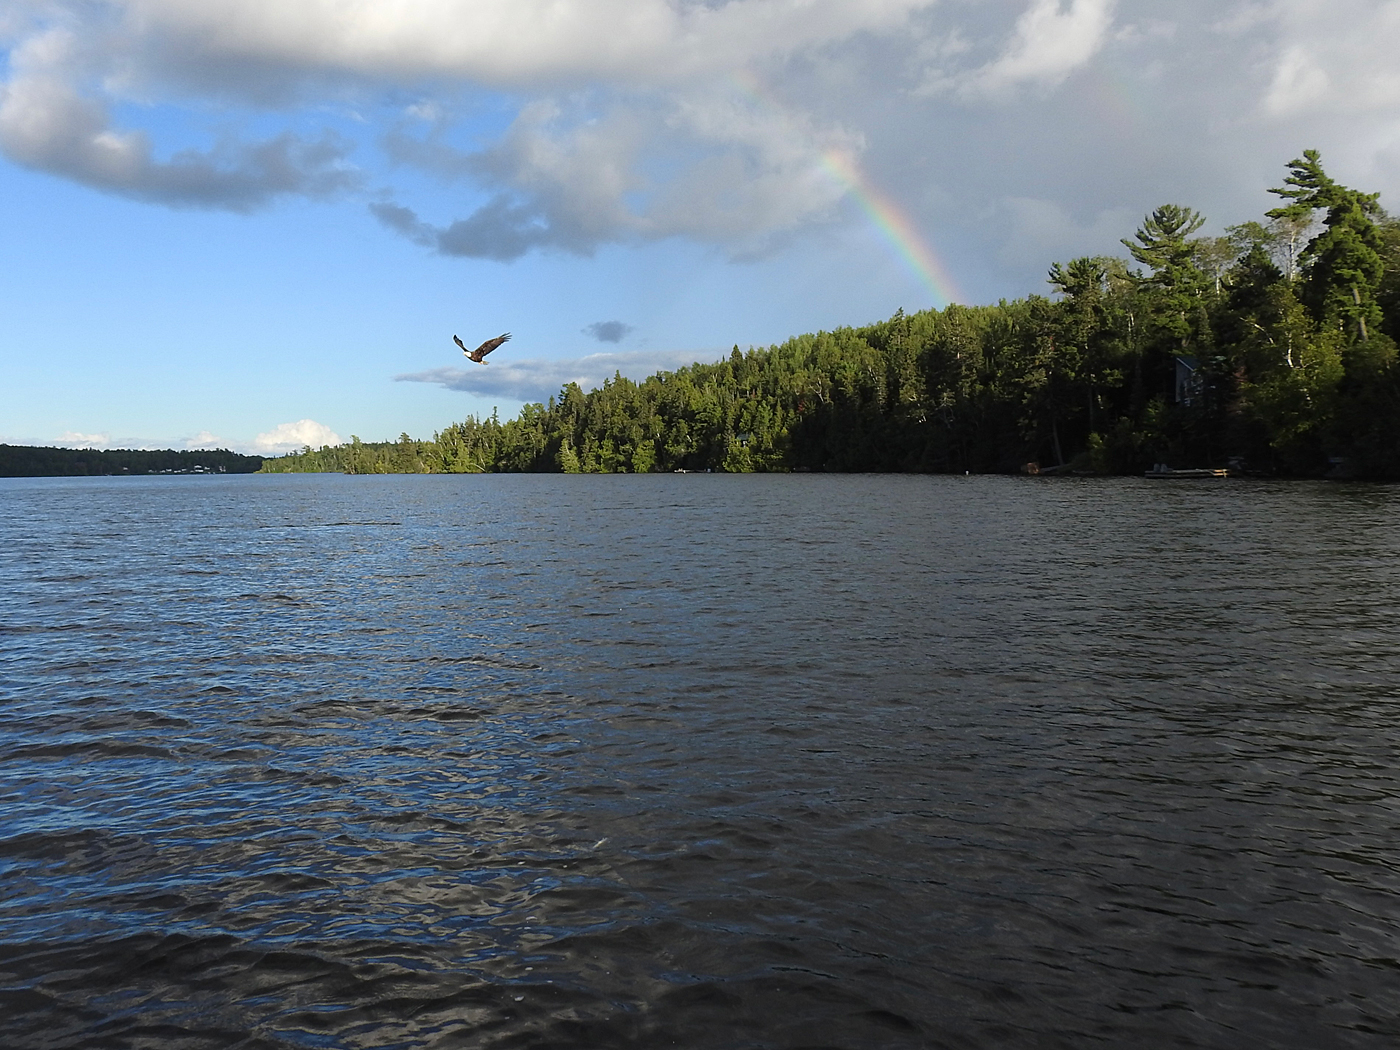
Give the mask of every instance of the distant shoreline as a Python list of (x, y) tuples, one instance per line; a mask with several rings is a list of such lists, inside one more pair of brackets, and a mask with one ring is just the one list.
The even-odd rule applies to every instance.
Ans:
[(0, 477), (145, 476), (153, 475), (242, 474), (258, 472), (265, 457), (242, 455), (225, 449), (209, 450), (169, 450), (85, 449), (0, 444)]

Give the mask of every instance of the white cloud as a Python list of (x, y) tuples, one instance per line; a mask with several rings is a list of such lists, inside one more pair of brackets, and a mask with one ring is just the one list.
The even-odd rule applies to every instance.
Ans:
[(1111, 25), (1115, 0), (1031, 0), (1030, 5), (1017, 21), (1013, 38), (1001, 55), (964, 80), (959, 88), (964, 95), (997, 94), (1020, 84), (1033, 83), (1049, 86), (1057, 85), (1088, 62), (1104, 43)]
[(271, 431), (259, 434), (250, 446), (252, 452), (262, 455), (279, 455), (299, 450), (307, 446), (318, 448), (325, 445), (338, 445), (343, 443), (341, 438), (327, 426), (310, 419), (303, 419), (296, 422), (279, 424)]
[(718, 351), (711, 357), (683, 351), (637, 351), (599, 353), (575, 359), (528, 359), (498, 362), (468, 370), (447, 367), (393, 377), (398, 381), (431, 383), (484, 397), (500, 397), (522, 402), (545, 402), (571, 381), (586, 390), (598, 387), (618, 373), (637, 382), (662, 371), (673, 371), (701, 360), (716, 360), (724, 355)]
[(1384, 0), (1339, 0), (1323, 5), (1303, 0), (1276, 0), (1269, 13), (1279, 42), (1272, 59), (1272, 75), (1264, 103), (1265, 112), (1277, 117), (1289, 117), (1305, 111), (1356, 112), (1382, 112), (1394, 119), (1400, 103), (1400, 70), (1394, 58), (1400, 51), (1400, 3)]
[(127, 34), (179, 50), (166, 58), (188, 62), (191, 53), (225, 64), (276, 65), (300, 71), (371, 77), (387, 81), (443, 79), (514, 88), (542, 83), (667, 82), (707, 76), (758, 61), (837, 43), (857, 33), (900, 27), (910, 12), (933, 5), (936, 0), (734, 0), (721, 4), (650, 0), (417, 0), (411, 3), (371, 0), (107, 0)]
[(53, 441), (55, 446), (62, 447), (85, 448), (99, 449), (108, 447), (111, 443), (108, 435), (104, 433), (94, 434), (85, 434), (74, 431), (66, 431)]
[(184, 449), (191, 450), (200, 450), (229, 449), (231, 444), (224, 439), (216, 436), (207, 430), (201, 430), (198, 434), (186, 439), (182, 443)]
[(1330, 80), (1326, 72), (1302, 46), (1291, 46), (1278, 59), (1272, 84), (1264, 103), (1266, 110), (1275, 115), (1282, 115), (1321, 99), (1326, 93), (1330, 85)]

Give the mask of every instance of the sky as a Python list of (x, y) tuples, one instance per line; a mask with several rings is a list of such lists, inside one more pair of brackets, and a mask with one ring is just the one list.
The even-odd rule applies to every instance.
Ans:
[[(118, 448), (225, 448), (266, 455), (339, 441), (424, 437), (470, 415), (507, 417), (574, 380), (587, 388), (618, 372), (636, 378), (811, 331), (871, 323), (894, 313), (1045, 293), (1049, 264), (1082, 255), (1117, 254), (1150, 209), (1169, 201), (1201, 210), (1210, 233), (1263, 216), (1291, 158), (1316, 147), (1330, 176), (1400, 208), (1400, 0), (405, 0), (2, 0), (0, 29), (0, 442)], [(509, 330), (513, 338), (479, 366), (464, 359), (451, 336), (471, 346)]]

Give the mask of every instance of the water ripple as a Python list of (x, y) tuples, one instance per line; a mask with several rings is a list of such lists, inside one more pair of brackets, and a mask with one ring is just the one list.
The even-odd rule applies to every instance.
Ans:
[(1400, 1026), (1400, 490), (1377, 486), (891, 477), (287, 477), (0, 480), (0, 1010), (7, 1048), (831, 1047), (1386, 1047)]

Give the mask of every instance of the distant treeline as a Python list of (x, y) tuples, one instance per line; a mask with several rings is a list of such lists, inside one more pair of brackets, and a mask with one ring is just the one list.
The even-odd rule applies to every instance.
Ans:
[(0, 444), (0, 476), (13, 477), (174, 474), (181, 473), (254, 473), (265, 463), (263, 457), (242, 455), (225, 450), (202, 451), (150, 450), (103, 450), (21, 446)]
[(547, 404), (528, 404), (514, 420), (468, 418), (425, 441), (353, 442), (265, 461), (263, 471), (386, 472), (772, 470), (978, 472), (1017, 470), (1027, 462), (1106, 473), (1136, 473), (1162, 461), (1177, 466), (1228, 466), (1281, 475), (1400, 478), (1400, 222), (1383, 213), (1375, 196), (1341, 186), (1326, 175), (1314, 150), (1293, 162), (1266, 221), (1230, 226), (1223, 237), (1194, 237), (1205, 219), (1189, 208), (1163, 204), (1124, 243), (1132, 258), (1086, 257), (1050, 267), (1049, 281), (1057, 295), (896, 316), (871, 326), (798, 336), (784, 343), (633, 382), (619, 376), (587, 394), (571, 383)]

